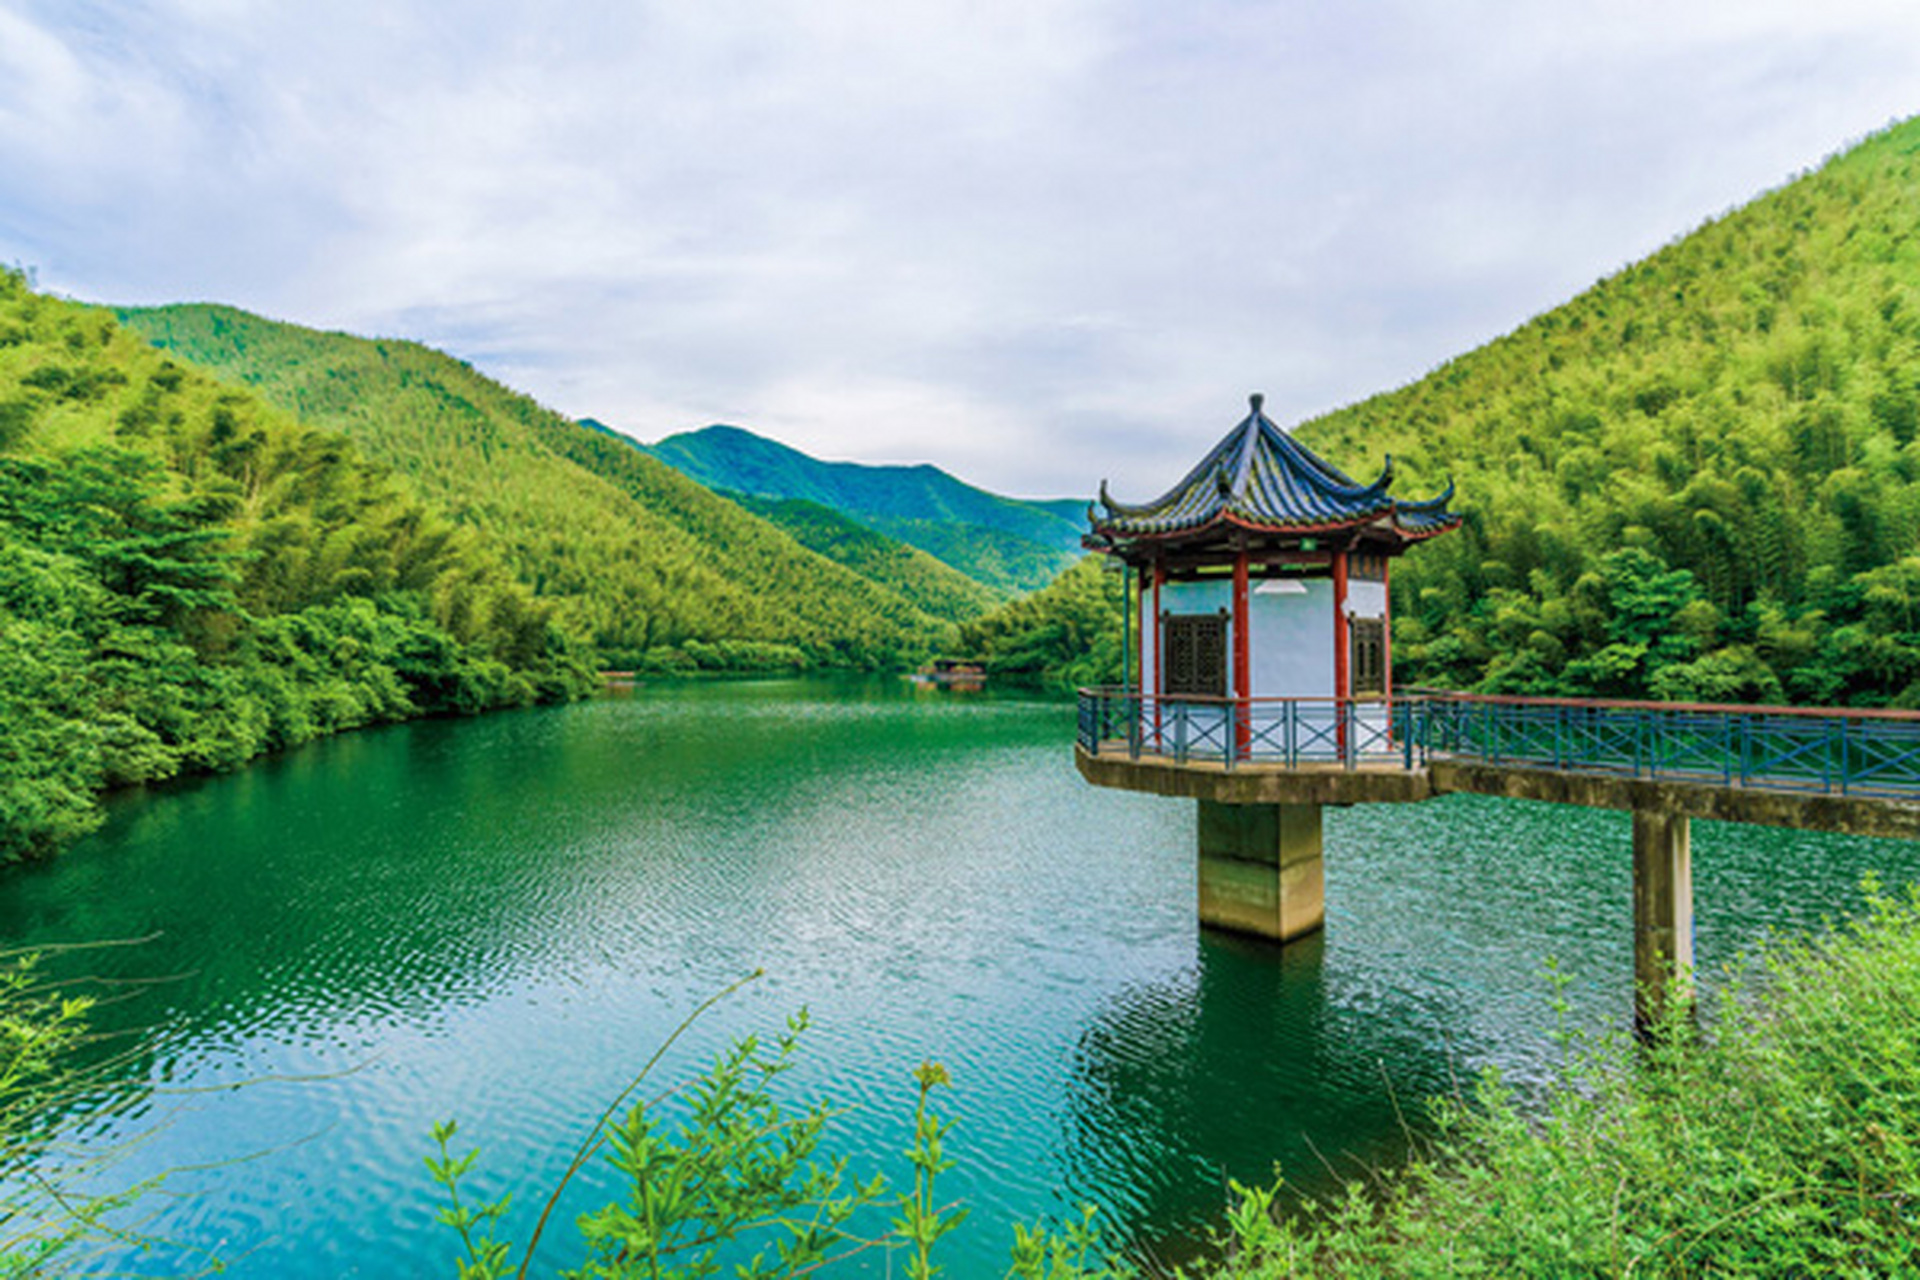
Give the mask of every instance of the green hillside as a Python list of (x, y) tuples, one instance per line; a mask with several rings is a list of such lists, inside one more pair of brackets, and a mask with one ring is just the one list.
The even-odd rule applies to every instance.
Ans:
[(1908, 121), (1680, 240), (1530, 323), (1412, 384), (1302, 425), (1301, 437), (1356, 474), (1372, 474), (1383, 451), (1395, 455), (1401, 493), (1425, 494), (1453, 476), (1466, 528), (1415, 550), (1395, 570), (1395, 658), (1401, 679), (1498, 691), (1866, 705), (1920, 703), (1920, 246), (1920, 121)]
[(890, 591), (808, 550), (782, 531), (627, 445), (551, 412), (444, 354), (414, 343), (367, 339), (273, 322), (231, 308), (194, 305), (121, 311), (123, 319), (163, 348), (251, 388), (310, 422), (344, 430), (369, 454), (409, 477), (421, 493), (482, 534), (540, 599), (553, 602), (563, 623), (590, 639), (602, 662), (621, 667), (693, 659), (703, 665), (815, 664), (872, 667), (913, 660), (946, 637), (948, 627)]
[(1074, 530), (1075, 540), (1069, 548), (1077, 553), (1083, 551), (1077, 538), (1086, 532), (1088, 525), (1087, 513), (1090, 499), (1083, 497), (1051, 499), (1029, 499), (1021, 501), (1045, 511), (1064, 521)]
[(1103, 571), (1102, 558), (1088, 554), (1041, 590), (961, 626), (957, 653), (981, 660), (991, 676), (1065, 691), (1081, 686), (1120, 682), (1126, 617), (1120, 575)]
[(99, 789), (220, 768), (339, 729), (430, 713), (476, 710), (570, 696), (586, 688), (591, 672), (538, 604), (473, 536), (437, 516), (343, 437), (308, 428), (258, 399), (168, 359), (101, 310), (35, 294), (18, 272), (0, 271), (0, 860), (45, 854), (97, 824)]
[(818, 503), (802, 499), (770, 499), (728, 493), (731, 499), (783, 530), (811, 550), (887, 588), (931, 616), (959, 623), (979, 616), (1003, 601), (1003, 596), (918, 549), (876, 531)]
[(933, 466), (878, 466), (821, 460), (734, 426), (716, 426), (672, 436), (642, 449), (709, 487), (773, 499), (804, 499), (832, 509), (917, 548), (982, 583), (1006, 593), (1037, 589), (1078, 558), (1084, 503), (1069, 500), (1027, 501), (1003, 497), (969, 486)]

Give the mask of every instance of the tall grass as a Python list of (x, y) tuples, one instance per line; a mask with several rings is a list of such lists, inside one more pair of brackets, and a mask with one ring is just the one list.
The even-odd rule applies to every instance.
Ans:
[(1920, 891), (1895, 901), (1870, 883), (1868, 914), (1812, 941), (1775, 940), (1759, 955), (1758, 981), (1721, 992), (1701, 1035), (1678, 1019), (1659, 1028), (1647, 1046), (1620, 1035), (1597, 1040), (1568, 1037), (1565, 1072), (1544, 1105), (1525, 1105), (1496, 1074), (1482, 1078), (1470, 1097), (1444, 1100), (1434, 1106), (1437, 1135), (1428, 1151), (1407, 1166), (1288, 1215), (1273, 1213), (1277, 1188), (1245, 1190), (1229, 1225), (1229, 1255), (1218, 1280), (1265, 1280), (1294, 1276), (1881, 1276), (1920, 1274)]

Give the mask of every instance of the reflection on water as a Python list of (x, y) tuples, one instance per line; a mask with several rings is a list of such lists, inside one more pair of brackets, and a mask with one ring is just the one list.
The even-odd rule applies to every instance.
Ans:
[[(169, 1237), (227, 1258), (239, 1278), (445, 1274), (450, 1250), (420, 1164), (431, 1122), (453, 1114), (486, 1153), (474, 1191), (516, 1196), (506, 1233), (522, 1239), (584, 1126), (696, 1003), (756, 966), (768, 976), (698, 1025), (661, 1069), (678, 1081), (736, 1034), (771, 1031), (803, 1003), (815, 1022), (791, 1081), (797, 1095), (854, 1103), (834, 1142), (856, 1165), (905, 1181), (915, 1064), (935, 1057), (953, 1070), (950, 1192), (975, 1210), (946, 1257), (955, 1276), (1001, 1272), (1013, 1223), (1091, 1203), (1138, 1249), (1179, 1257), (1222, 1202), (1225, 1179), (1262, 1180), (1276, 1161), (1301, 1186), (1399, 1153), (1427, 1098), (1491, 1063), (1526, 1081), (1550, 1064), (1542, 959), (1554, 953), (1574, 976), (1575, 1016), (1594, 1026), (1625, 1020), (1631, 967), (1625, 818), (1469, 797), (1327, 814), (1328, 931), (1286, 950), (1199, 934), (1193, 922), (1193, 806), (1086, 787), (1071, 767), (1072, 707), (920, 690), (897, 681), (792, 681), (649, 689), (581, 706), (396, 727), (325, 742), (231, 776), (120, 798), (104, 831), (63, 859), (0, 881), (0, 929), (20, 945), (159, 935), (148, 944), (62, 960), (113, 981), (177, 975), (100, 1013), (101, 1025), (139, 1035), (137, 1081), (153, 1092), (129, 1173), (195, 1166), (158, 1227)], [(1855, 902), (1861, 872), (1913, 879), (1914, 846), (1696, 825), (1700, 958), (1711, 971), (1769, 927), (1802, 928)], [(563, 1222), (614, 1187), (597, 1171), (562, 1209)], [(164, 1274), (199, 1265), (161, 1250), (123, 1267)]]
[(1069, 1098), (1072, 1185), (1104, 1199), (1126, 1225), (1130, 1247), (1143, 1257), (1182, 1262), (1218, 1219), (1233, 1179), (1248, 1185), (1270, 1181), (1278, 1169), (1290, 1185), (1310, 1193), (1404, 1156), (1409, 1125), (1421, 1122), (1420, 1102), (1451, 1087), (1445, 1042), (1426, 1033), (1447, 1021), (1444, 1009), (1412, 1007), (1410, 994), (1394, 993), (1380, 1001), (1352, 999), (1324, 964), (1324, 939), (1313, 937), (1282, 948), (1210, 934), (1201, 937), (1195, 964), (1165, 978), (1121, 991), (1083, 1032), (1073, 1054), (1074, 1078)]

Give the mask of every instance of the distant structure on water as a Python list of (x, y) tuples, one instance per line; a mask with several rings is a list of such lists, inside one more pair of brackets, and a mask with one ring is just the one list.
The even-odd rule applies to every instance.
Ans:
[(977, 661), (939, 657), (912, 675), (913, 682), (950, 688), (963, 691), (977, 690), (984, 687), (987, 677), (984, 665)]

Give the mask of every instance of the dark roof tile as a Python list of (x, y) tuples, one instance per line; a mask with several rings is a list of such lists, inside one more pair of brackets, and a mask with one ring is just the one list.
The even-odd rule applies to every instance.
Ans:
[(1429, 500), (1405, 502), (1394, 499), (1388, 492), (1392, 479), (1391, 457), (1372, 484), (1360, 485), (1305, 447), (1264, 415), (1258, 395), (1247, 418), (1223, 439), (1171, 490), (1148, 504), (1132, 505), (1112, 501), (1103, 482), (1099, 502), (1106, 512), (1089, 509), (1094, 533), (1110, 538), (1162, 538), (1200, 532), (1223, 522), (1274, 532), (1302, 532), (1383, 521), (1406, 537), (1416, 538), (1451, 528), (1460, 518), (1444, 510), (1454, 487)]

